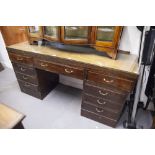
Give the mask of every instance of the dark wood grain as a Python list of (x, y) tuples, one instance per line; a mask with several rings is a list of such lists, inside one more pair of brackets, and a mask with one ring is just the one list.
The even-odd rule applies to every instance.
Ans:
[(107, 109), (111, 111), (118, 112), (120, 112), (122, 109), (123, 103), (122, 105), (120, 104), (122, 103), (118, 104), (117, 103), (113, 101), (114, 102), (107, 100), (106, 100), (102, 98), (98, 98), (98, 97), (87, 94), (84, 94), (83, 97), (83, 102), (90, 104), (91, 104), (100, 108)]
[(18, 72), (24, 74), (25, 75), (34, 76), (38, 75), (36, 73), (36, 69), (27, 65), (25, 65), (17, 63), (12, 63), (14, 70), (14, 71), (18, 73)]
[(33, 65), (33, 58), (28, 56), (25, 56), (20, 54), (20, 55), (12, 53), (9, 53), (10, 60), (13, 62), (24, 64)]
[(87, 110), (81, 109), (81, 116), (83, 116), (93, 120), (107, 125), (112, 127), (116, 127), (117, 123), (117, 120), (110, 119), (106, 117), (102, 116), (100, 116), (94, 113)]
[(105, 83), (105, 84), (114, 86), (114, 87), (122, 89), (129, 92), (133, 89), (134, 85), (134, 81), (133, 81), (126, 79), (121, 78), (114, 76), (110, 76), (105, 74), (101, 74), (94, 72), (88, 71), (88, 80), (97, 82), (98, 83)]
[(114, 102), (118, 104), (122, 104), (122, 101), (124, 104), (126, 97), (126, 95), (120, 93), (115, 91), (113, 91), (109, 89), (105, 89), (104, 87), (100, 87), (87, 84), (85, 84), (84, 87), (84, 93), (89, 94), (93, 96), (94, 96), (108, 100)]
[(119, 116), (120, 116), (120, 112), (113, 112), (106, 109), (100, 108), (90, 104), (83, 102), (81, 106), (81, 109), (87, 110), (96, 114), (100, 116), (105, 116), (105, 117), (118, 120)]

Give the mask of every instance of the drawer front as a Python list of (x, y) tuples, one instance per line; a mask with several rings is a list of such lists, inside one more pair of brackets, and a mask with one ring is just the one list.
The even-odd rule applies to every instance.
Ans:
[(83, 116), (98, 122), (108, 125), (108, 126), (115, 127), (117, 123), (117, 121), (115, 120), (100, 116), (92, 112), (82, 109), (81, 110), (81, 116)]
[(110, 118), (116, 120), (119, 118), (120, 114), (120, 112), (112, 112), (108, 110), (94, 106), (83, 102), (81, 106), (81, 109), (84, 109), (94, 113), (101, 116), (106, 116), (104, 117)]
[(118, 104), (121, 104), (125, 102), (126, 96), (126, 95), (116, 92), (115, 92), (111, 90), (106, 89), (99, 87), (93, 86), (85, 83), (84, 86), (84, 92), (85, 94), (89, 94), (93, 96), (108, 100), (114, 102)]
[(16, 73), (17, 72), (22, 73), (23, 74), (32, 76), (36, 76), (36, 70), (33, 68), (28, 66), (15, 63), (12, 63), (13, 67)]
[(21, 55), (12, 53), (9, 53), (9, 56), (12, 62), (15, 62), (29, 65), (33, 65), (33, 58), (28, 56)]
[(18, 79), (18, 82), (21, 89), (24, 89), (36, 91), (40, 91), (39, 87), (36, 85), (32, 84), (28, 82), (23, 81)]
[(20, 86), (21, 91), (27, 94), (40, 99), (43, 99), (41, 92), (30, 89), (29, 88)]
[(17, 79), (27, 82), (38, 85), (38, 80), (36, 76), (30, 76), (26, 75), (16, 72), (15, 71)]
[(74, 77), (79, 79), (83, 79), (83, 75), (84, 73), (83, 69), (71, 67), (69, 66), (65, 66), (57, 64), (52, 63), (50, 62), (38, 60), (35, 60), (35, 63), (36, 67), (42, 69), (56, 73), (58, 73)]
[(96, 74), (98, 73), (88, 71), (88, 75), (87, 79), (91, 81), (94, 81), (98, 83), (98, 82), (100, 83), (104, 83), (108, 85), (114, 86), (114, 87), (122, 89), (129, 92), (133, 89), (134, 83), (135, 82), (126, 79), (114, 77), (103, 75), (105, 74)]
[(120, 112), (122, 109), (123, 105), (117, 104), (114, 102), (109, 101), (104, 99), (95, 97), (90, 95), (84, 94), (83, 97), (83, 102), (85, 102), (96, 106), (100, 108), (107, 109), (110, 111), (116, 112)]

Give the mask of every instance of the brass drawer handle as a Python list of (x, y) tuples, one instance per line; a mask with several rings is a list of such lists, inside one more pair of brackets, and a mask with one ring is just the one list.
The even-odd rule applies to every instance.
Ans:
[(65, 72), (68, 73), (73, 73), (73, 70), (71, 70), (65, 69)]
[(104, 93), (100, 90), (99, 89), (99, 94), (103, 95), (104, 96), (108, 95), (108, 93), (106, 93), (108, 92)]
[(43, 63), (39, 64), (43, 67), (47, 67), (49, 65), (44, 63)]
[(21, 57), (17, 57), (17, 61), (18, 60), (20, 61), (24, 59)]
[(98, 99), (97, 102), (99, 105), (105, 105), (107, 103), (105, 101), (103, 102), (100, 101), (100, 99)]
[(23, 75), (23, 77), (22, 75), (23, 79), (27, 80), (29, 78)]
[(96, 111), (100, 113), (100, 112), (104, 112), (104, 110), (102, 109), (96, 108)]
[(26, 87), (30, 87), (31, 85), (27, 83), (25, 83), (24, 86)]
[(20, 71), (26, 71), (26, 68), (22, 68), (23, 67), (19, 68), (22, 70)]
[(106, 80), (104, 77), (103, 81), (107, 83), (113, 83), (115, 81), (113, 80)]

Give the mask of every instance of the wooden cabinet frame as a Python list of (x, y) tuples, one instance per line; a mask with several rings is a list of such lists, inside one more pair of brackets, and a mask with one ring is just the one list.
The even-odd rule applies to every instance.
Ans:
[(29, 26), (26, 27), (27, 30), (28, 40), (30, 44), (33, 44), (34, 41), (37, 41), (42, 40), (43, 36), (42, 26), (39, 26), (39, 32), (35, 34), (31, 33), (30, 34)]
[(57, 26), (58, 28), (57, 32), (58, 30), (57, 34), (58, 32), (58, 38), (52, 38), (52, 36), (46, 35), (45, 32), (45, 26), (42, 27), (43, 37), (44, 39), (50, 41), (60, 41), (61, 36), (60, 38), (61, 32), (60, 34), (61, 28), (60, 26)]
[(88, 27), (88, 35), (87, 39), (75, 39), (77, 40), (67, 39), (66, 41), (65, 36), (65, 26), (61, 26), (61, 42), (65, 43), (66, 44), (89, 44), (91, 41), (91, 28), (93, 27), (89, 26)]
[(92, 29), (92, 41), (93, 47), (100, 51), (106, 52), (108, 55), (114, 59), (116, 58), (117, 53), (117, 49), (120, 37), (121, 32), (122, 30), (122, 26), (115, 26), (114, 35), (113, 40), (111, 41), (98, 41), (97, 38), (97, 26), (94, 26)]

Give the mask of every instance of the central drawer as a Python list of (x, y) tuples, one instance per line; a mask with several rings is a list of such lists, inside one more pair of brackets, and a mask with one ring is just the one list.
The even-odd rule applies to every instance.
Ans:
[(56, 73), (67, 75), (73, 77), (80, 79), (83, 79), (84, 73), (83, 69), (81, 68), (80, 68), (69, 66), (64, 65), (50, 62), (49, 61), (39, 60), (35, 60), (35, 65), (37, 68), (49, 71)]

